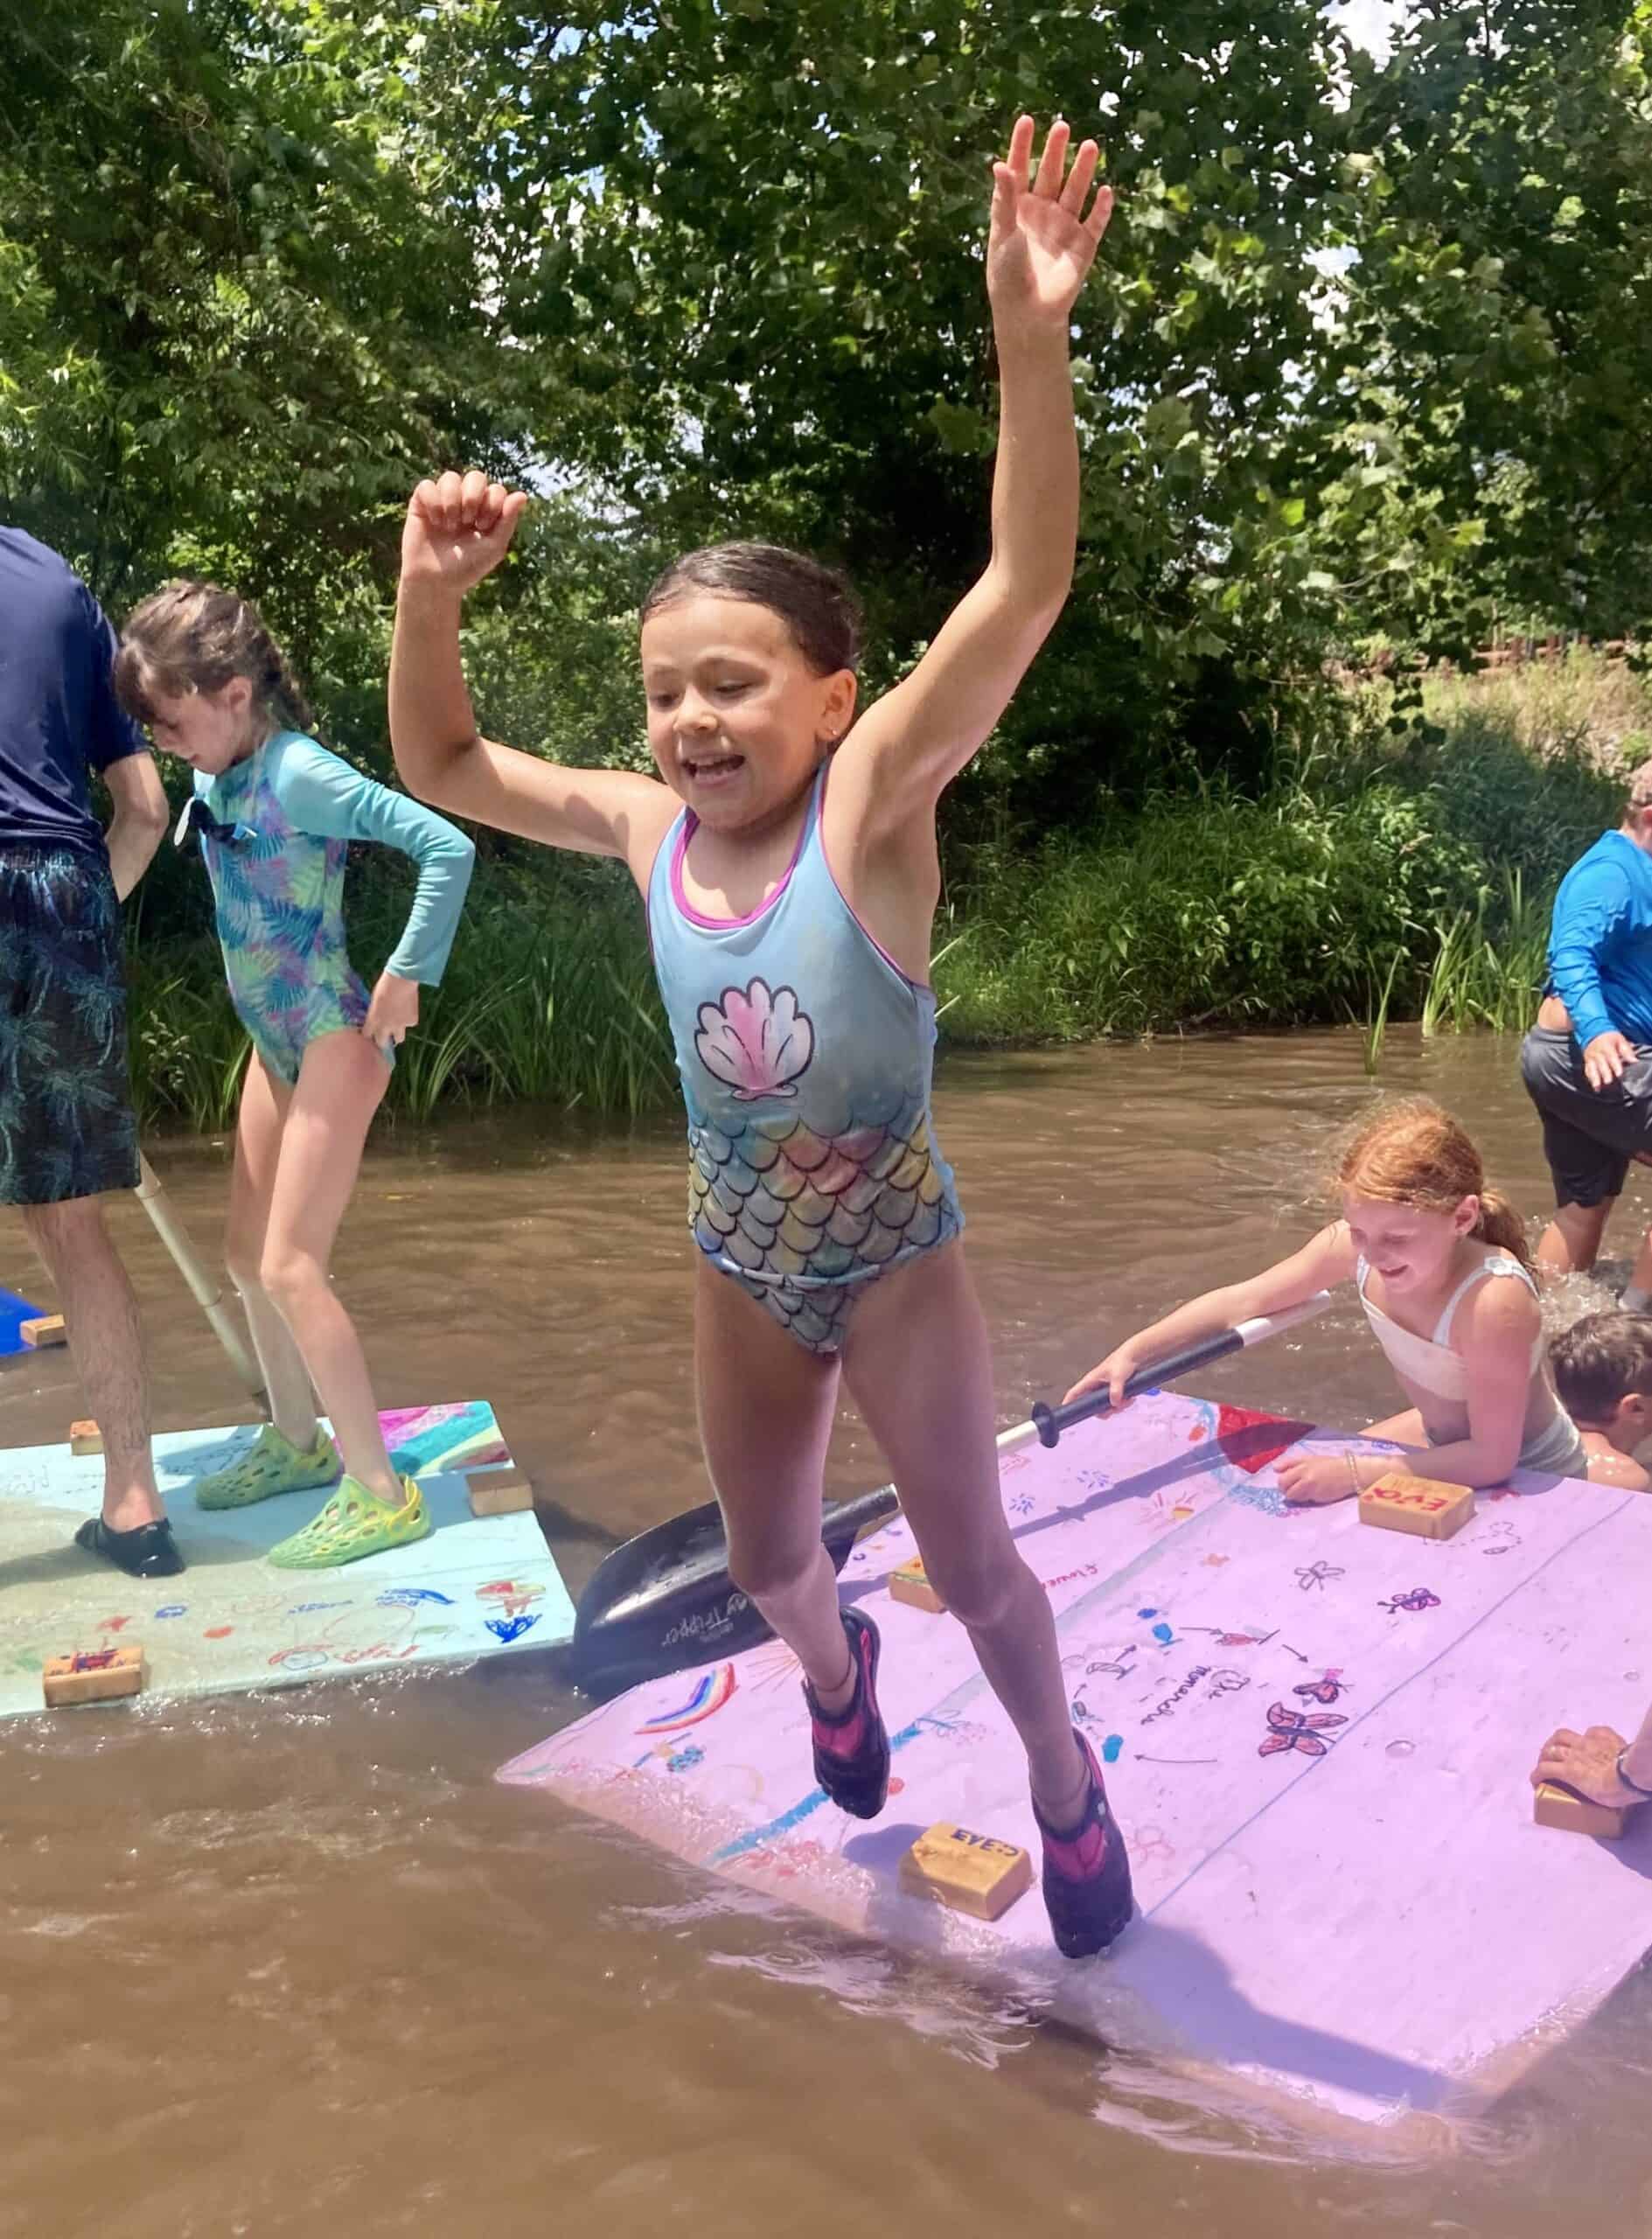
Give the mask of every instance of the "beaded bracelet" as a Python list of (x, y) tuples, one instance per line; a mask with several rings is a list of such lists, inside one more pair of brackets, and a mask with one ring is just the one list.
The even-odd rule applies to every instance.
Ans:
[(1351, 1491), (1356, 1496), (1363, 1490), (1356, 1468), (1355, 1454), (1350, 1450), (1345, 1450), (1344, 1458)]
[(1652, 1789), (1643, 1786), (1630, 1776), (1625, 1768), (1625, 1761), (1633, 1745), (1628, 1745), (1617, 1756), (1615, 1767), (1617, 1775), (1621, 1784), (1641, 1798), (1652, 1800)]

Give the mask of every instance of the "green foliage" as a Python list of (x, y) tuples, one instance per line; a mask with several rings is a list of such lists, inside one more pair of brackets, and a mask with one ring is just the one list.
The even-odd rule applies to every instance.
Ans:
[(466, 75), (479, 9), (369, 10), (305, 0), (65, 0), (49, 9), (9, 9), (0, 24), (7, 129), (0, 138), (0, 511), (59, 546), (117, 607), (178, 568), (218, 569), (274, 603), (313, 666), (324, 673), (326, 641), (375, 607), (408, 487), (430, 460), (463, 450), (508, 460), (521, 413), (474, 304), (485, 282), (476, 237), (457, 203), (468, 135), (486, 122)]
[[(676, 1082), (671, 1047), (656, 994), (639, 905), (628, 879), (617, 867), (575, 859), (541, 859), (531, 878), (506, 858), (478, 862), (461, 938), (441, 988), (422, 990), (420, 1025), (402, 1046), (384, 1106), (388, 1113), (422, 1122), (440, 1106), (533, 1100), (623, 1118), (669, 1103)], [(220, 1132), (232, 1123), (248, 1042), (227, 1001), (217, 942), (209, 936), (188, 942), (133, 943), (133, 1078), (141, 1125), (183, 1124), (198, 1132)], [(374, 850), (352, 867), (347, 902), (352, 956), (369, 982), (401, 933), (412, 889), (406, 867)]]

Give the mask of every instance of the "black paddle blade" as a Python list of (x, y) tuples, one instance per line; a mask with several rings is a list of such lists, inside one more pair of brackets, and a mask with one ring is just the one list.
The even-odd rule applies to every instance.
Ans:
[[(578, 1601), (569, 1658), (573, 1677), (582, 1691), (603, 1699), (643, 1682), (743, 1651), (773, 1636), (757, 1608), (729, 1579), (727, 1541), (718, 1506), (709, 1503), (640, 1534), (610, 1553), (591, 1577)], [(836, 1570), (840, 1571), (864, 1520), (845, 1512), (826, 1512), (822, 1536)]]

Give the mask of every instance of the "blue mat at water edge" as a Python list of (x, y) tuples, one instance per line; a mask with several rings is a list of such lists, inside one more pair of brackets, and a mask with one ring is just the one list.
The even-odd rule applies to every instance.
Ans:
[(487, 1403), (459, 1403), (386, 1418), (397, 1452), (415, 1466), (435, 1529), (426, 1540), (330, 1572), (277, 1571), (264, 1559), (269, 1548), (308, 1520), (326, 1496), (298, 1492), (234, 1511), (201, 1511), (189, 1497), (193, 1480), (223, 1466), (257, 1435), (257, 1426), (163, 1433), (154, 1440), (157, 1475), (188, 1569), (180, 1578), (134, 1581), (73, 1545), (75, 1527), (100, 1509), (102, 1461), (72, 1456), (65, 1445), (12, 1449), (0, 1454), (0, 1717), (42, 1711), (41, 1669), (48, 1657), (140, 1643), (148, 1664), (146, 1699), (233, 1691), (401, 1665), (474, 1659), (558, 1643), (572, 1637), (573, 1606), (533, 1511), (482, 1519), (471, 1517), (465, 1469), (495, 1468), (510, 1458)]
[(25, 1321), (39, 1317), (45, 1310), (18, 1294), (0, 1287), (0, 1358), (26, 1350), (20, 1334), (21, 1324)]

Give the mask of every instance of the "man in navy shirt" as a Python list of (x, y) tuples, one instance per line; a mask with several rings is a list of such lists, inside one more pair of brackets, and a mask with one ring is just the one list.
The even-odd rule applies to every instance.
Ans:
[[(1523, 1078), (1541, 1117), (1558, 1210), (1538, 1246), (1538, 1264), (1559, 1273), (1591, 1268), (1632, 1158), (1652, 1163), (1652, 761), (1634, 771), (1621, 827), (1604, 834), (1569, 870), (1556, 896), (1549, 949), (1549, 988), (1522, 1053)], [(1652, 1231), (1642, 1245), (1622, 1303), (1632, 1313), (1652, 1308)]]
[[(126, 1008), (119, 906), (148, 867), (166, 825), (165, 798), (151, 757), (113, 694), (114, 634), (92, 594), (57, 555), (23, 533), (0, 525), (0, 1203), (15, 1204), (58, 1289), (75, 1367), (101, 1433), (106, 1467), (102, 1514), (76, 1533), (80, 1544), (138, 1577), (171, 1576), (183, 1568), (158, 1497), (150, 1451), (148, 1392), (136, 1301), (103, 1221), (98, 1192), (136, 1187), (140, 1174), (127, 1067)], [(101, 772), (115, 809), (106, 834), (92, 813), (88, 774)]]

